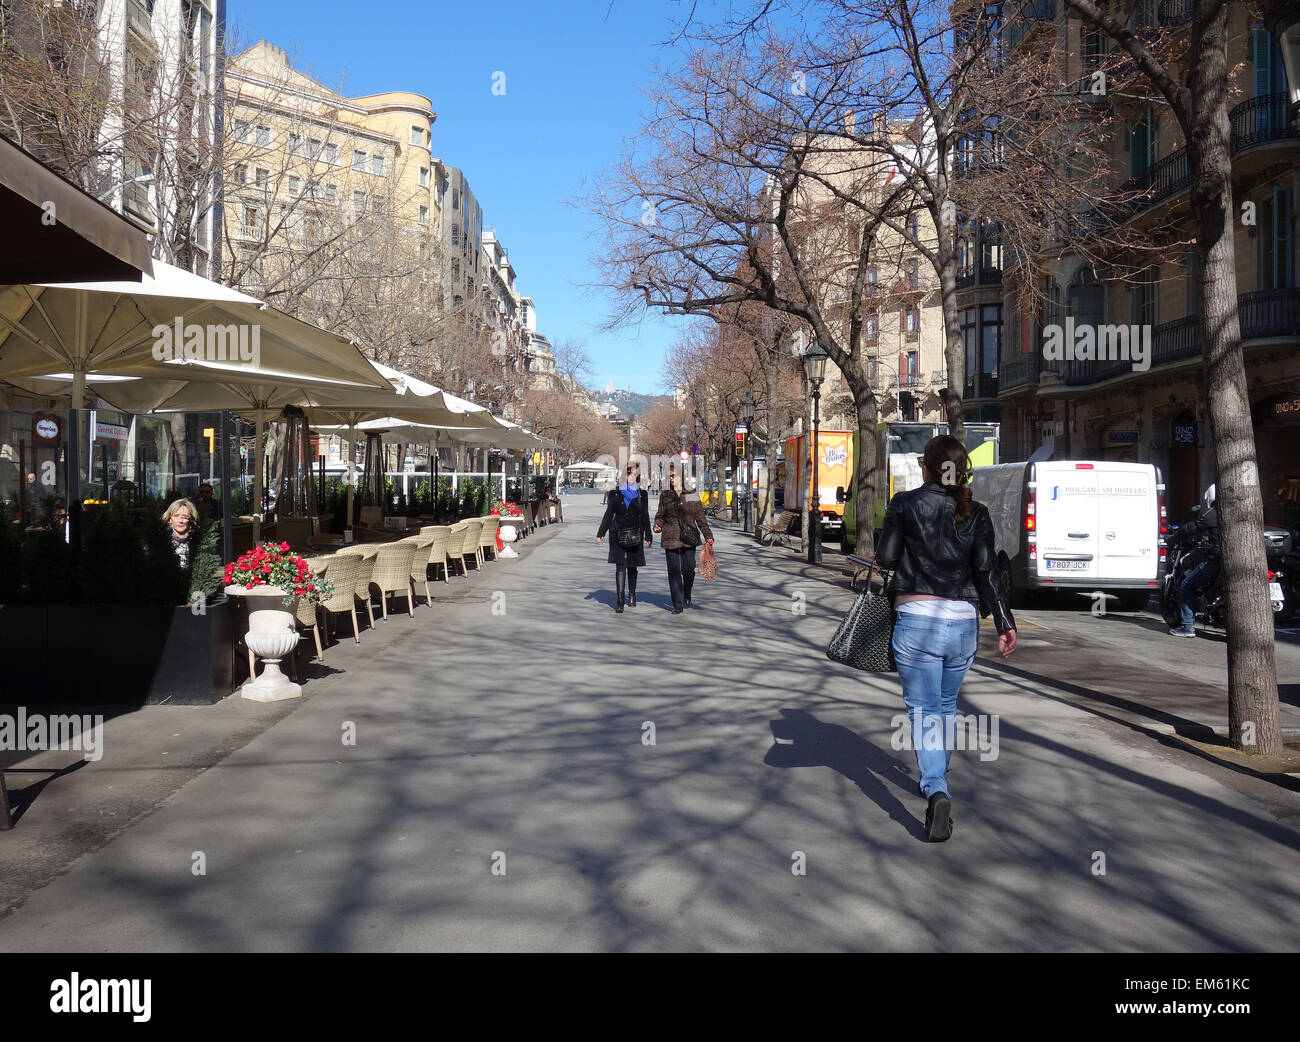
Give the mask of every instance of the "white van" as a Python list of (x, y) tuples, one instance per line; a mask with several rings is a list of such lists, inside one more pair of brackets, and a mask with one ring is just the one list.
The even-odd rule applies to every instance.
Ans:
[(1117, 594), (1122, 610), (1140, 611), (1159, 587), (1166, 565), (1165, 536), (1167, 529), (1165, 486), (1159, 469), (1155, 465), (1104, 461), (1047, 460), (974, 468), (971, 481), (974, 498), (989, 507), (1000, 565), (998, 578), (1007, 596), (1017, 600), (1027, 590), (1064, 588)]

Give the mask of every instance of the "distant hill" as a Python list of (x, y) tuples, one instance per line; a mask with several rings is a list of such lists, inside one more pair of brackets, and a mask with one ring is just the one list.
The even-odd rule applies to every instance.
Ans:
[(672, 397), (665, 395), (647, 395), (625, 390), (615, 390), (609, 393), (593, 392), (599, 403), (612, 402), (625, 416), (640, 416), (659, 406), (672, 405)]

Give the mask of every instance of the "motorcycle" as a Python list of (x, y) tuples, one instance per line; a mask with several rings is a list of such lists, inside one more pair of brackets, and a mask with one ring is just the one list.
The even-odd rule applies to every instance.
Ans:
[(1284, 526), (1266, 525), (1264, 531), (1267, 559), (1282, 593), (1282, 608), (1275, 611), (1274, 622), (1283, 626), (1292, 621), (1300, 607), (1300, 548), (1294, 530)]
[[(1171, 628), (1181, 626), (1181, 587), (1186, 576), (1204, 560), (1218, 557), (1218, 547), (1208, 537), (1177, 548), (1170, 547), (1170, 562), (1160, 590), (1160, 605), (1162, 617)], [(1217, 628), (1226, 628), (1227, 597), (1221, 568), (1213, 579), (1198, 590), (1194, 609), (1196, 617)], [(1269, 582), (1270, 600), (1275, 622), (1283, 621), (1281, 617), (1286, 607), (1286, 589), (1300, 583), (1300, 571), (1286, 572), (1272, 564), (1274, 554), (1270, 553), (1270, 566), (1267, 576)], [(1285, 557), (1285, 552), (1277, 555), (1278, 561)], [(1295, 603), (1292, 608), (1300, 607), (1300, 603)]]

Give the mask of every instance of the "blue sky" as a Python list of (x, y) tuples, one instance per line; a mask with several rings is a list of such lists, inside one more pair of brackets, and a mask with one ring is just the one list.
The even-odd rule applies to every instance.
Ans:
[[(553, 341), (582, 340), (593, 361), (593, 384), (603, 389), (608, 381), (644, 393), (662, 392), (662, 358), (686, 320), (649, 314), (638, 326), (609, 335), (595, 329), (610, 309), (603, 292), (586, 287), (598, 278), (588, 259), (597, 241), (596, 222), (587, 212), (565, 203), (617, 156), (624, 138), (636, 133), (654, 63), (670, 58), (657, 44), (670, 36), (669, 18), (683, 9), (669, 0), (573, 0), (563, 2), (421, 3), (410, 0), (229, 0), (228, 26), (240, 44), (264, 38), (286, 49), (298, 68), (353, 97), (398, 88), (430, 96), (437, 116), (433, 131), (433, 154), (464, 171), (483, 208), (485, 228), (494, 225), (516, 268), (520, 292), (535, 298), (541, 331)], [(492, 94), (493, 73), (505, 72), (505, 95)]]

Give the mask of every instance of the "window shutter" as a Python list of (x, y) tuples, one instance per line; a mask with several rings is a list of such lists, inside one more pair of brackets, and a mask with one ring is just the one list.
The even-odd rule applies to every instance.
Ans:
[(1272, 55), (1271, 36), (1262, 25), (1256, 25), (1252, 31), (1252, 44), (1254, 71), (1254, 97), (1260, 97), (1269, 93), (1272, 79)]
[(1274, 256), (1273, 289), (1293, 288), (1294, 283), (1293, 198), (1292, 187), (1279, 186), (1274, 188), (1273, 223)]

